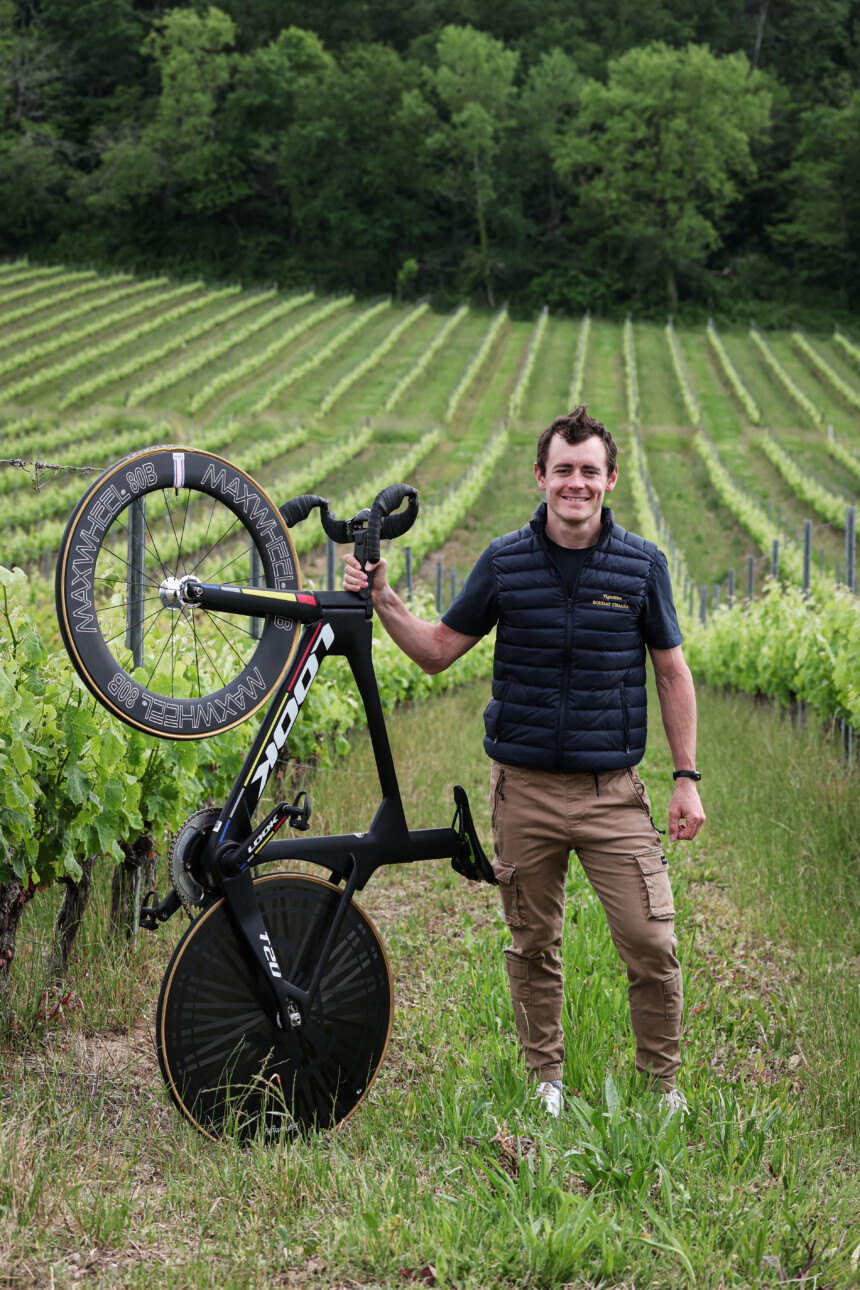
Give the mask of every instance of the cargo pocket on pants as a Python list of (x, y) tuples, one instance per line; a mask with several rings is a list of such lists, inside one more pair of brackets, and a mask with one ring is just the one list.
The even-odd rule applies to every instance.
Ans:
[(679, 969), (663, 982), (663, 988), (665, 1015), (668, 1020), (679, 1020), (682, 1014), (683, 1004), (683, 990), (681, 970)]
[(498, 881), (505, 923), (512, 928), (527, 926), (527, 919), (523, 910), (521, 897), (516, 880), (516, 866), (505, 864), (494, 856), (492, 867)]
[(530, 1005), (530, 978), (528, 961), (512, 953), (506, 953), (505, 958), (510, 985), (511, 996), (514, 1004)]
[(656, 919), (670, 919), (675, 914), (666, 858), (660, 847), (645, 848), (634, 856), (642, 874), (645, 890), (645, 910), (648, 917)]

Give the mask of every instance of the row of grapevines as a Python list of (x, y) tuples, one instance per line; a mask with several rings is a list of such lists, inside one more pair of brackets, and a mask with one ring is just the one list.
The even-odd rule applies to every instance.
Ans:
[(520, 414), (522, 403), (529, 386), (537, 356), (547, 328), (549, 314), (548, 307), (544, 304), (530, 340), (526, 356), (509, 400), (508, 416), (514, 418)]
[(391, 299), (387, 298), (370, 306), (355, 316), (327, 342), (296, 364), (285, 371), (282, 375), (267, 383), (265, 390), (252, 407), (250, 414), (254, 415), (266, 409), (282, 391), (294, 384), (319, 367), (341, 348), (360, 330), (381, 313), (390, 308)]
[[(440, 432), (434, 427), (402, 453), (389, 461), (384, 470), (341, 495), (331, 503), (331, 512), (338, 517), (350, 517), (363, 508), (370, 505), (378, 493), (391, 482), (407, 479), (409, 475), (440, 441)], [(320, 545), (326, 539), (318, 519), (315, 524), (310, 519), (292, 535), (296, 552), (300, 555)]]
[(485, 363), (496, 339), (508, 316), (507, 305), (505, 305), (497, 313), (491, 321), (482, 341), (450, 395), (444, 416), (445, 423), (451, 424), (459, 404), (477, 377)]
[[(484, 447), (477, 452), (471, 464), (439, 504), (424, 506), (410, 534), (410, 541), (415, 566), (448, 538), (474, 506), (489, 482), (495, 468), (507, 449), (509, 436), (507, 428), (503, 423), (490, 437)], [(388, 580), (393, 587), (404, 574), (405, 558), (402, 549), (395, 548), (388, 557)]]
[(22, 435), (36, 428), (39, 424), (38, 416), (34, 413), (29, 413), (3, 423), (0, 427), (0, 445), (5, 449), (14, 448)]
[[(64, 488), (55, 490), (46, 497), (38, 494), (24, 512), (29, 522), (5, 529), (3, 536), (4, 558), (20, 562), (36, 560), (46, 551), (57, 549), (67, 521), (52, 519), (51, 515), (69, 510), (84, 490), (80, 484), (73, 483)], [(284, 454), (308, 439), (308, 432), (301, 428), (291, 428), (252, 445), (231, 457), (235, 464), (250, 473), (266, 462)], [(345, 443), (334, 444), (298, 473), (299, 484), (294, 487), (296, 492), (306, 491), (309, 486), (335, 469), (364, 447), (372, 432), (367, 430)], [(213, 451), (236, 436), (231, 426), (215, 427), (208, 435), (195, 436), (195, 446)], [(167, 512), (162, 494), (154, 494), (147, 499), (147, 522), (153, 521)], [(205, 520), (196, 528), (190, 524), (185, 528), (185, 546), (193, 550), (195, 542), (204, 540), (206, 533)], [(289, 482), (292, 487), (296, 481), (291, 477)]]
[(796, 383), (772, 350), (761, 332), (755, 325), (751, 325), (750, 334), (765, 361), (791, 398), (804, 410), (816, 427), (823, 428), (824, 418), (820, 409), (813, 403), (811, 399)]
[(860, 389), (843, 379), (810, 342), (800, 329), (794, 329), (791, 334), (792, 341), (812, 363), (826, 380), (854, 407), (860, 411)]
[[(52, 310), (56, 304), (72, 295), (86, 294), (87, 299), (57, 314), (50, 313), (42, 316), (26, 327), (17, 329), (9, 335), (0, 339), (0, 349), (4, 350), (65, 326), (83, 316), (108, 307), (119, 301), (152, 290), (152, 281), (136, 282), (128, 275), (115, 275), (111, 278), (94, 283), (87, 283), (73, 292), (60, 294), (39, 307), (40, 314), (43, 309)], [(32, 305), (10, 314), (9, 323), (24, 317), (32, 317), (34, 310)], [(96, 290), (99, 294), (95, 299), (91, 293)], [(164, 284), (168, 279), (160, 279)]]
[(28, 271), (29, 267), (26, 257), (19, 260), (0, 263), (0, 281), (7, 280), (13, 278), (19, 274)]
[[(17, 309), (7, 310), (8, 303), (13, 299), (9, 296), (0, 295), (0, 326), (5, 328), (21, 317), (29, 316), (32, 312), (54, 307), (59, 299), (60, 301), (99, 289), (102, 283), (93, 270), (63, 275), (58, 279), (39, 285), (23, 293), (29, 297), (35, 291), (50, 291), (50, 295), (44, 300), (29, 300)], [(57, 291), (57, 287), (65, 288)]]
[(391, 411), (403, 395), (427, 368), (435, 355), (443, 346), (457, 325), (465, 318), (469, 311), (469, 306), (464, 304), (446, 319), (428, 344), (421, 352), (415, 362), (399, 380), (387, 397), (383, 406), (384, 411)]
[[(0, 567), (0, 696), (0, 882), (13, 876), (40, 885), (65, 877), (79, 878), (84, 857), (101, 854), (117, 862), (124, 858), (117, 841), (177, 826), (207, 799), (222, 800), (234, 780), (251, 737), (241, 726), (212, 740), (174, 742), (149, 738), (122, 725), (80, 687), (63, 650), (49, 650), (19, 601), (27, 580), (21, 572)], [(329, 660), (317, 677), (289, 740), (293, 759), (330, 766), (348, 748), (347, 733), (360, 721), (361, 709), (354, 682), (343, 660)], [(492, 637), (487, 638), (443, 675), (430, 678), (411, 662), (375, 624), (374, 661), (383, 709), (487, 675), (492, 664)], [(417, 596), (413, 608), (423, 617), (434, 616), (430, 598)]]
[[(20, 356), (10, 356), (0, 367), (0, 373), (47, 356), (57, 350), (75, 346), (71, 355), (14, 382), (4, 390), (5, 398), (15, 398), (37, 387), (71, 374), (95, 359), (113, 351), (126, 343), (126, 333), (116, 334), (115, 328), (142, 313), (161, 308), (181, 296), (200, 287), (192, 284), (164, 292), (157, 296), (137, 300), (132, 304), (53, 339), (32, 347)], [(81, 342), (102, 331), (112, 332), (107, 339), (92, 345), (82, 345)]]
[[(92, 279), (59, 292), (52, 292), (48, 300), (26, 305), (0, 316), (0, 326), (4, 329), (25, 318), (32, 319), (34, 313), (41, 314), (40, 318), (25, 328), (15, 330), (0, 339), (0, 350), (24, 342), (35, 336), (55, 328), (98, 307), (111, 303), (115, 296), (107, 292), (107, 298), (98, 299), (98, 294), (104, 293), (109, 286), (134, 282), (130, 274), (117, 274), (108, 279), (98, 278)], [(53, 314), (53, 309), (71, 300), (77, 300), (80, 304), (60, 314)], [(146, 284), (136, 284), (137, 290), (150, 285)], [(87, 297), (82, 303), (80, 297)]]
[(591, 323), (590, 318), (590, 311), (586, 310), (580, 326), (569, 397), (569, 405), (571, 409), (580, 405), (584, 380), (587, 351)]
[(202, 387), (191, 398), (187, 406), (188, 413), (192, 415), (223, 390), (239, 382), (266, 365), (288, 348), (292, 343), (335, 313), (349, 306), (355, 298), (351, 295), (346, 295), (329, 301), (278, 336), (266, 347), (249, 355), (230, 366), (223, 367)]
[[(131, 376), (142, 368), (167, 356), (178, 346), (183, 346), (190, 341), (224, 323), (226, 318), (232, 316), (232, 309), (228, 306), (197, 322), (178, 336), (154, 348), (145, 349), (116, 365), (112, 364), (75, 386), (65, 394), (58, 404), (60, 411), (90, 396), (98, 390)], [(176, 307), (159, 317), (141, 325), (122, 337), (122, 344), (128, 345), (157, 330), (176, 322), (190, 314), (236, 296), (242, 288), (232, 285)]]
[(696, 625), (686, 638), (685, 651), (693, 671), (713, 684), (777, 698), (782, 704), (798, 697), (826, 718), (844, 718), (852, 724), (860, 723), (860, 687), (856, 662), (860, 654), (860, 616), (857, 599), (845, 588), (820, 581), (805, 597), (799, 587), (769, 581), (763, 595), (750, 604), (712, 614), (706, 629)]
[[(713, 440), (700, 428), (694, 439), (694, 446), (705, 465), (711, 482), (721, 501), (750, 535), (762, 551), (771, 551), (773, 540), (780, 540), (782, 535), (777, 525), (769, 519), (760, 499), (755, 499), (725, 465)], [(793, 547), (785, 545), (780, 553), (780, 569), (784, 576), (799, 585), (802, 581), (802, 561), (800, 555)], [(813, 567), (812, 575), (817, 577), (817, 571)]]
[(382, 361), (405, 332), (429, 310), (429, 304), (422, 302), (409, 312), (392, 327), (375, 347), (347, 372), (323, 395), (314, 414), (317, 419), (323, 417), (346, 392)]
[[(15, 510), (16, 530), (25, 528), (37, 522), (68, 513), (80, 497), (84, 487), (78, 477), (73, 476), (71, 481), (61, 486), (55, 482), (50, 488), (38, 493), (29, 493), (17, 499)], [(168, 421), (146, 426), (146, 439), (140, 426), (135, 426), (119, 434), (103, 437), (84, 450), (87, 465), (103, 465), (115, 461), (140, 448), (148, 441), (154, 443), (169, 442), (172, 437), (172, 429)], [(220, 431), (227, 436), (220, 441), (227, 442), (236, 435), (231, 431)], [(195, 439), (195, 447), (204, 447), (204, 442)]]
[(808, 503), (826, 520), (841, 527), (845, 528), (845, 505), (843, 501), (820, 484), (806, 471), (801, 468), (795, 460), (777, 441), (769, 431), (765, 431), (760, 442), (763, 451), (785, 480), (796, 495)]
[(711, 319), (708, 319), (706, 335), (725, 377), (728, 381), (751, 422), (756, 425), (761, 424), (761, 412), (752, 395), (730, 357)]
[(687, 413), (694, 427), (702, 424), (702, 414), (686, 370), (680, 348), (671, 317), (670, 316), (665, 329), (673, 365)]
[[(103, 440), (110, 430), (109, 419), (105, 413), (97, 412), (83, 418), (64, 423), (49, 430), (44, 428), (37, 417), (22, 418), (18, 424), (20, 428), (35, 432), (6, 443), (6, 448), (14, 452), (16, 457), (32, 460), (36, 459), (45, 460), (48, 454), (54, 455), (56, 450), (70, 443), (80, 444), (87, 454), (96, 446), (87, 442), (96, 436), (100, 436)], [(110, 449), (109, 440), (106, 445)]]
[(628, 312), (623, 331), (623, 350), (625, 362), (625, 380), (628, 416), (628, 421), (633, 425), (639, 425), (639, 393), (632, 319)]
[[(662, 513), (658, 498), (650, 477), (638, 422), (639, 401), (638, 390), (638, 378), (632, 320), (628, 313), (623, 335), (628, 413), (630, 421), (629, 445), (632, 468), (629, 475), (632, 496), (638, 527), (645, 538), (656, 543), (666, 553), (672, 575), (680, 582), (688, 577), (685, 558), (675, 542)], [(684, 606), (679, 606), (680, 613)]]
[[(291, 297), (252, 319), (237, 329), (211, 342), (195, 354), (190, 356), (175, 366), (154, 377), (142, 387), (130, 393), (128, 399), (139, 403), (156, 391), (160, 391), (206, 367), (262, 330), (286, 316), (299, 307), (314, 300), (314, 292), (305, 292)], [(260, 293), (256, 302), (275, 297), (277, 292)]]
[(834, 340), (854, 362), (860, 364), (860, 348), (855, 344), (843, 333), (839, 327), (835, 327)]
[(860, 458), (845, 444), (834, 437), (828, 437), (826, 446), (829, 454), (841, 463), (858, 478), (860, 478)]
[[(32, 269), (21, 273), (10, 279), (6, 279), (0, 289), (0, 308), (19, 299), (51, 288), (56, 282), (67, 280), (69, 276), (58, 268), (44, 268), (42, 269)], [(6, 290), (11, 286), (13, 290)], [(88, 271), (91, 275), (94, 271)]]
[[(651, 481), (644, 449), (638, 425), (633, 425), (630, 435), (630, 449), (632, 469), (629, 476), (632, 497), (638, 526), (642, 536), (658, 545), (666, 554), (672, 576), (680, 583), (687, 579), (688, 573), (685, 557), (675, 542), (668, 525), (663, 516), (658, 497)], [(679, 613), (684, 606), (678, 605)]]

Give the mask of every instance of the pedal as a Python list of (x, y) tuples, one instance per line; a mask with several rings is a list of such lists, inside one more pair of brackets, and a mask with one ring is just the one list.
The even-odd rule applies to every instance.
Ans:
[(171, 890), (161, 903), (155, 903), (158, 899), (156, 890), (149, 891), (144, 898), (140, 912), (139, 926), (150, 931), (157, 931), (160, 923), (164, 923), (181, 908), (181, 902), (175, 890)]
[(462, 785), (454, 785), (454, 797), (456, 809), (452, 827), (458, 834), (457, 848), (451, 862), (453, 870), (470, 881), (481, 881), (498, 886), (497, 878), (478, 838), (466, 793)]
[(290, 826), (298, 831), (307, 831), (310, 826), (310, 819), (312, 807), (309, 793), (302, 789), (288, 808), (288, 818)]

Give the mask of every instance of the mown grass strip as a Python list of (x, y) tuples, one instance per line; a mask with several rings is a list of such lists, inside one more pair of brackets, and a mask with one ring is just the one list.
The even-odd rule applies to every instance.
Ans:
[(506, 304), (493, 317), (479, 346), (470, 360), (451, 393), (448, 400), (443, 419), (448, 424), (452, 423), (460, 403), (474, 383), (486, 362), (495, 341), (508, 316)]
[(590, 310), (586, 310), (581, 323), (578, 338), (569, 397), (569, 405), (571, 410), (580, 405), (584, 382), (590, 332), (591, 328), (591, 319)]
[(335, 313), (349, 306), (354, 299), (350, 294), (329, 301), (278, 336), (267, 346), (230, 365), (222, 368), (199, 390), (190, 398), (187, 408), (189, 415), (193, 415), (220, 393), (243, 380), (278, 357), (298, 339)]
[(443, 323), (413, 364), (400, 379), (388, 395), (383, 405), (383, 411), (392, 411), (406, 392), (429, 366), (433, 358), (445, 344), (453, 331), (469, 312), (469, 306), (464, 304), (452, 313)]
[(790, 453), (782, 447), (770, 431), (765, 430), (759, 441), (762, 450), (797, 496), (808, 504), (827, 521), (842, 528), (846, 525), (845, 514), (846, 502), (821, 484), (799, 465)]
[(547, 327), (549, 316), (548, 306), (544, 305), (534, 329), (525, 358), (509, 400), (508, 411), (508, 416), (512, 419), (519, 416), (532, 376), (534, 367)]
[(764, 361), (791, 398), (807, 415), (812, 423), (819, 429), (823, 428), (824, 418), (820, 408), (816, 406), (808, 394), (800, 388), (774, 353), (759, 329), (753, 324), (750, 328), (750, 335)]
[(817, 371), (854, 408), (860, 410), (860, 389), (843, 379), (812, 344), (800, 329), (796, 328), (791, 333), (791, 340), (800, 351), (811, 363)]
[(401, 336), (415, 324), (429, 309), (428, 302), (422, 302), (394, 324), (377, 345), (342, 376), (322, 397), (315, 413), (315, 418), (322, 418), (348, 390), (384, 360), (397, 343)]

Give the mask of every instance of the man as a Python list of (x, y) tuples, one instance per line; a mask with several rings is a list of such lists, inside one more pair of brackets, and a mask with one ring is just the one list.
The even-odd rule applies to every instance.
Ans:
[[(646, 748), (645, 647), (652, 657), (663, 722), (675, 766), (675, 789), (669, 808), (669, 840), (694, 838), (705, 818), (695, 781), (696, 704), (693, 682), (683, 656), (666, 559), (656, 546), (619, 527), (603, 501), (618, 482), (617, 449), (609, 431), (582, 406), (552, 422), (539, 438), (534, 473), (545, 499), (526, 528), (494, 540), (480, 557), (463, 590), (437, 625), (415, 618), (386, 582), (384, 560), (374, 573), (373, 606), (393, 640), (428, 673), (441, 672), (497, 624), (491, 701), (485, 712), (485, 749), (493, 761), (490, 792), (495, 871), (513, 944), (505, 953), (517, 1027), (529, 1074), (548, 1113), (560, 1114), (563, 1055), (561, 943), (568, 854), (574, 849), (605, 910), (614, 944), (627, 967), (629, 1007), (636, 1044), (636, 1065), (649, 1087), (659, 1088), (663, 1107), (684, 1112), (685, 1098), (677, 1088), (683, 997), (667, 862), (644, 786), (635, 769)], [(354, 592), (368, 584), (354, 557), (348, 557), (343, 585)]]

